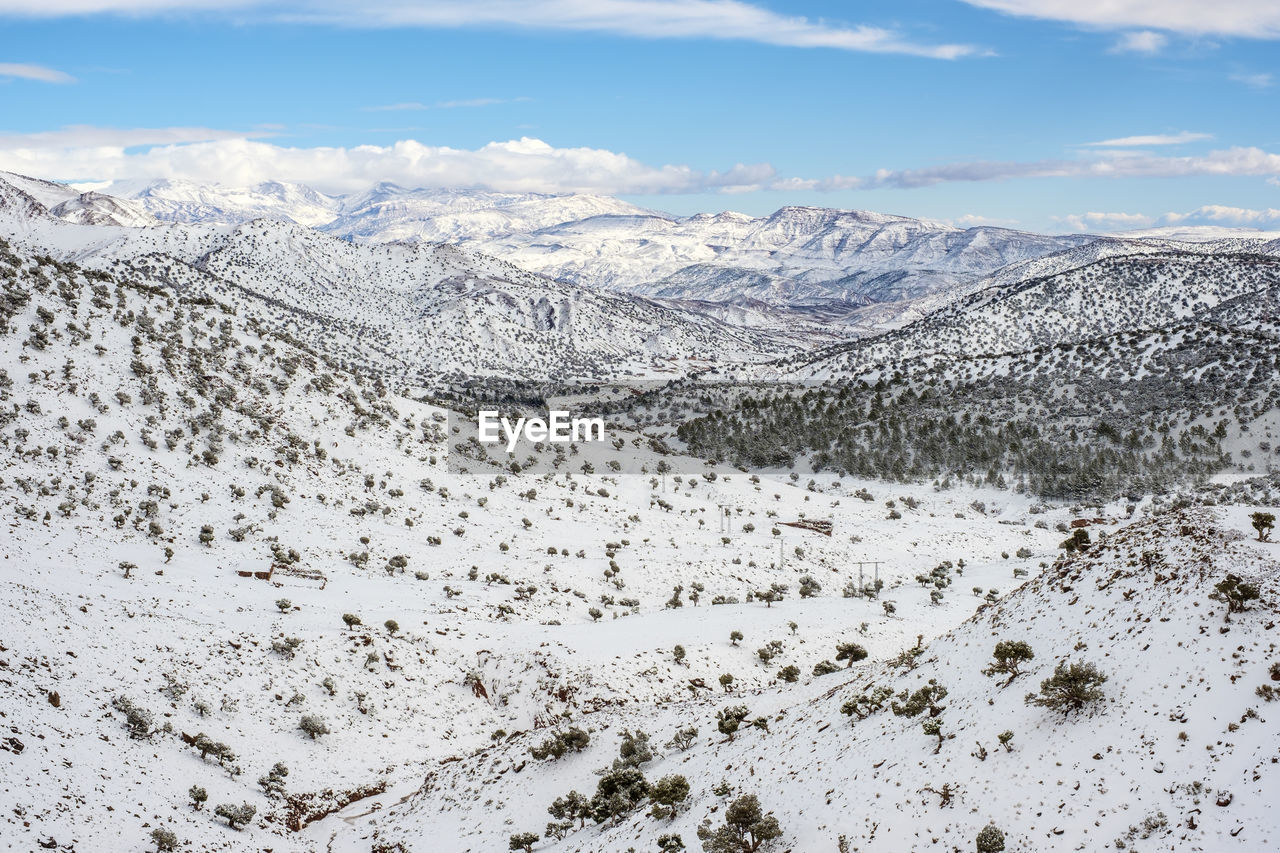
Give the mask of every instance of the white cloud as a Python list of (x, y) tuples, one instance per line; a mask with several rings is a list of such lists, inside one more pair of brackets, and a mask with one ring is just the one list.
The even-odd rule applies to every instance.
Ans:
[(1280, 4), (1272, 0), (1135, 0), (965, 0), (968, 4), (1017, 16), (1062, 21), (1099, 29), (1120, 30), (1141, 28), (1192, 35), (1232, 36), (1268, 39), (1280, 38)]
[(1274, 78), (1272, 74), (1268, 73), (1256, 73), (1240, 72), (1229, 75), (1230, 80), (1241, 83), (1249, 87), (1261, 90), (1269, 88), (1274, 84)]
[(1218, 223), (1228, 223), (1244, 225), (1261, 225), (1271, 223), (1280, 223), (1280, 209), (1271, 208), (1265, 209), (1251, 209), (1219, 205), (1206, 205), (1185, 213), (1167, 213), (1162, 217), (1163, 221), (1176, 224), (1188, 221), (1208, 221)]
[(1148, 54), (1155, 54), (1164, 48), (1168, 41), (1167, 37), (1160, 33), (1148, 30), (1124, 33), (1120, 39), (1112, 48), (1112, 52), (1117, 53), (1130, 52)]
[(1002, 161), (965, 162), (911, 170), (880, 170), (860, 185), (869, 188), (910, 188), (931, 186), (943, 183), (995, 181), (1022, 178), (1126, 178), (1143, 177), (1164, 178), (1194, 176), (1243, 176), (1272, 177), (1280, 175), (1280, 156), (1255, 147), (1234, 147), (1195, 156), (1173, 157), (1133, 153), (1123, 156), (1108, 156), (1082, 160)]
[(1052, 218), (1056, 221), (1061, 222), (1076, 231), (1088, 232), (1109, 231), (1124, 229), (1131, 229), (1150, 225), (1155, 221), (1152, 217), (1142, 214), (1136, 214), (1117, 212), (1086, 212), (1088, 213)]
[(64, 72), (35, 64), (0, 62), (0, 78), (16, 78), (49, 83), (70, 83), (75, 82), (75, 78)]
[(1154, 226), (1195, 225), (1208, 223), (1255, 227), (1280, 223), (1280, 209), (1251, 209), (1218, 205), (1205, 205), (1186, 212), (1169, 212), (1156, 216), (1138, 213), (1110, 212), (1090, 212), (1052, 218), (1076, 231), (1091, 232), (1104, 232), (1130, 230)]
[[(590, 148), (555, 148), (542, 141), (529, 138), (488, 144), (473, 150), (427, 145), (409, 139), (385, 146), (295, 148), (240, 138), (230, 132), (180, 128), (153, 131), (76, 128), (49, 133), (0, 137), (0, 169), (52, 179), (86, 181), (174, 178), (244, 187), (268, 180), (295, 181), (329, 192), (356, 191), (382, 180), (415, 187), (472, 187), (515, 192), (641, 194), (749, 191), (766, 187), (776, 174), (769, 164), (737, 165), (722, 171), (701, 171), (680, 165), (651, 166), (620, 153)], [(206, 141), (184, 142), (184, 137), (197, 137)], [(130, 152), (128, 146), (153, 146)]]
[(955, 218), (942, 220), (957, 227), (969, 228), (982, 226), (1008, 228), (1018, 224), (1018, 220), (1006, 218), (995, 218), (977, 214), (965, 214)]
[(487, 144), (473, 150), (430, 145), (407, 138), (385, 146), (323, 147), (286, 147), (254, 138), (274, 135), (271, 127), (249, 132), (190, 127), (124, 129), (74, 126), (46, 132), (0, 135), (0, 169), (57, 180), (78, 181), (177, 178), (242, 186), (269, 180), (296, 181), (330, 192), (353, 191), (384, 180), (416, 187), (470, 187), (516, 192), (639, 194), (775, 191), (843, 191), (861, 189), (909, 189), (946, 183), (996, 181), (1023, 178), (1172, 178), (1188, 176), (1280, 177), (1280, 156), (1258, 148), (1231, 148), (1185, 157), (1158, 156), (1144, 152), (1096, 152), (1094, 157), (1071, 160), (961, 162), (910, 170), (880, 170), (870, 175), (779, 176), (769, 163), (739, 164), (717, 172), (675, 164), (651, 165), (618, 152), (592, 148), (557, 148), (533, 137)]
[(1085, 146), (1098, 147), (1141, 147), (1171, 145), (1203, 140), (1212, 139), (1212, 134), (1181, 131), (1175, 134), (1139, 135), (1086, 143)]
[(365, 0), (355, 3), (344, 0), (237, 0), (231, 3), (205, 0), (0, 0), (0, 14), (46, 17), (98, 13), (141, 15), (180, 12), (219, 12), (228, 10), (277, 20), (367, 28), (397, 27), (456, 28), (480, 26), (589, 32), (649, 38), (699, 38), (743, 40), (788, 47), (821, 48), (951, 59), (985, 53), (969, 44), (921, 44), (894, 31), (878, 27), (836, 24), (799, 16), (784, 15), (740, 0)]

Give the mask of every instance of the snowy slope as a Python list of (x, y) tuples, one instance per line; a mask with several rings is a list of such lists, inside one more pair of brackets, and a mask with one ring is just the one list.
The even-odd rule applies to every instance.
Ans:
[[(795, 685), (700, 698), (665, 708), (607, 709), (573, 718), (595, 735), (591, 750), (548, 766), (527, 758), (536, 732), (434, 767), (418, 790), (355, 810), (331, 849), (362, 850), (372, 837), (414, 841), (429, 831), (459, 850), (494, 850), (511, 832), (543, 826), (551, 800), (572, 788), (592, 794), (592, 768), (609, 764), (622, 728), (647, 730), (660, 745), (678, 728), (693, 724), (701, 733), (687, 752), (669, 746), (642, 769), (650, 779), (675, 772), (687, 777), (692, 791), (681, 816), (669, 821), (633, 814), (617, 825), (579, 829), (559, 843), (543, 842), (539, 850), (587, 851), (650, 847), (659, 834), (676, 832), (692, 843), (702, 820), (718, 821), (726, 801), (711, 790), (723, 779), (735, 792), (756, 793), (784, 829), (779, 848), (852, 850), (973, 849), (974, 837), (990, 822), (1001, 828), (1009, 850), (1152, 849), (1208, 851), (1273, 849), (1280, 841), (1280, 822), (1271, 806), (1277, 785), (1277, 721), (1255, 688), (1272, 683), (1280, 570), (1274, 546), (1247, 542), (1245, 511), (1177, 513), (1122, 530), (1075, 559), (1066, 560), (923, 648), (906, 666), (881, 660)], [(920, 720), (882, 710), (852, 721), (840, 712), (846, 701), (877, 686), (912, 692), (933, 679), (948, 689), (941, 705), (942, 741), (923, 733)], [(1101, 702), (1066, 714), (1023, 702), (1062, 661), (1095, 663), (1106, 677)], [(1224, 606), (1210, 596), (1229, 571), (1259, 585), (1268, 603), (1225, 620)], [(1011, 683), (983, 674), (998, 640), (1026, 641), (1036, 656)], [(715, 710), (727, 704), (744, 704), (768, 720), (768, 731), (748, 730), (729, 740), (715, 732)], [(996, 739), (1004, 730), (1014, 733), (1007, 750)]]
[[(908, 578), (947, 557), (967, 559), (966, 578), (985, 587), (1007, 586), (1012, 566), (1034, 570), (1061, 534), (1031, 524), (1027, 498), (989, 492), (824, 482), (805, 489), (781, 476), (755, 481), (729, 468), (675, 461), (718, 478), (656, 479), (578, 473), (522, 474), (505, 465), (454, 461), (445, 414), (349, 373), (285, 335), (208, 300), (128, 277), (128, 282), (0, 245), (0, 447), (0, 513), (8, 529), (1, 561), (0, 689), (5, 693), (0, 837), (15, 848), (133, 849), (156, 827), (171, 828), (196, 849), (312, 850), (348, 826), (339, 818), (321, 818), (301, 834), (286, 828), (290, 809), (326, 811), (324, 790), (351, 797), (380, 787), (415, 790), (438, 761), (483, 747), (497, 729), (528, 731), (566, 711), (685, 702), (690, 676), (711, 683), (729, 665), (745, 690), (767, 685), (775, 671), (750, 664), (755, 645), (782, 638), (791, 660), (809, 669), (861, 620), (874, 621), (877, 602), (841, 598), (840, 589), (859, 577), (851, 559), (876, 559), (902, 616), (873, 630), (864, 641), (879, 657), (966, 618), (977, 603), (958, 593), (936, 608)], [(709, 603), (809, 574), (822, 581), (820, 597), (774, 605)], [(828, 538), (770, 524), (808, 514), (835, 518), (839, 535)], [(299, 800), (269, 799), (255, 783), (279, 760), (290, 767), (285, 790)], [(212, 813), (217, 804), (255, 804), (258, 815), (238, 832)], [(236, 758), (203, 758), (181, 738), (201, 733), (227, 744)], [(888, 518), (883, 502), (906, 493), (920, 501), (904, 520)], [(736, 508), (728, 546), (710, 516), (725, 502)], [(313, 741), (297, 729), (304, 713), (320, 716), (332, 731)], [(152, 715), (130, 738), (120, 697)], [(206, 788), (209, 805), (196, 812), (186, 796), (192, 784)], [(691, 649), (687, 667), (671, 661), (675, 641)], [(676, 584), (684, 585), (684, 608), (666, 608)], [(725, 642), (737, 627), (748, 635), (742, 647)], [(705, 586), (699, 607), (688, 598), (695, 581)], [(878, 498), (858, 501), (852, 492), (869, 485)], [(344, 627), (345, 613), (360, 615), (362, 626)], [(473, 671), (489, 699), (467, 686)], [(639, 450), (651, 470), (660, 457)], [(1002, 559), (1020, 547), (1033, 556)]]
[(1041, 277), (1012, 276), (1007, 283), (998, 275), (986, 288), (948, 302), (919, 319), (877, 338), (837, 346), (809, 361), (804, 370), (814, 376), (856, 374), (870, 365), (894, 361), (908, 361), (932, 354), (971, 357), (1071, 344), (1122, 332), (1146, 330), (1192, 319), (1210, 320), (1219, 306), (1231, 302), (1236, 323), (1256, 322), (1266, 318), (1273, 291), (1280, 283), (1280, 257), (1254, 254), (1203, 254), (1162, 252), (1113, 256)]

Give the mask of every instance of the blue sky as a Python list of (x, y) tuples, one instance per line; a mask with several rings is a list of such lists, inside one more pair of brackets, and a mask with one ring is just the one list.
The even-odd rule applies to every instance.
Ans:
[(1280, 229), (1280, 50), (1280, 4), (1266, 0), (950, 0), (882, 2), (687, 0), (370, 0), (364, 3), (177, 0), (0, 0), (0, 168), (74, 181), (178, 177), (237, 184), (278, 177), (341, 193), (384, 179), (411, 185), (483, 186), (499, 190), (600, 191), (678, 213), (730, 208), (760, 215), (785, 204), (857, 207), (966, 223), (991, 222), (1041, 230), (1109, 230), (1159, 224), (1213, 223)]

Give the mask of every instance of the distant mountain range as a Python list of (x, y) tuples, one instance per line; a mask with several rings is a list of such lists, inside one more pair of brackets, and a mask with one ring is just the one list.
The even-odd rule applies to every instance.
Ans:
[[(0, 173), (0, 198), (26, 225), (45, 229), (33, 244), (64, 245), (72, 258), (88, 263), (136, 263), (150, 253), (172, 257), (203, 281), (213, 274), (250, 291), (266, 305), (324, 318), (325, 333), (350, 325), (352, 356), (421, 365), (486, 373), (517, 362), (537, 373), (567, 364), (594, 376), (588, 365), (602, 359), (623, 372), (646, 374), (660, 364), (690, 359), (677, 373), (701, 364), (808, 359), (807, 353), (910, 325), (932, 314), (926, 344), (987, 351), (991, 334), (1009, 335), (1008, 347), (1032, 346), (1031, 326), (974, 320), (974, 304), (1013, 305), (1005, 297), (1034, 282), (1092, 267), (1083, 279), (1098, 301), (1055, 303), (1053, 296), (1009, 311), (1037, 317), (1037, 329), (1055, 312), (1067, 316), (1063, 340), (1108, 329), (1122, 318), (1128, 329), (1174, 321), (1171, 305), (1184, 294), (1157, 289), (1136, 301), (1114, 284), (1153, 264), (1090, 266), (1132, 256), (1276, 255), (1278, 243), (1262, 232), (1157, 230), (1143, 237), (1050, 236), (996, 227), (957, 228), (947, 223), (862, 211), (788, 206), (762, 218), (729, 212), (676, 217), (607, 197), (410, 189), (382, 182), (365, 192), (336, 196), (282, 181), (236, 188), (168, 180), (103, 186), (90, 190)], [(453, 329), (475, 325), (488, 330), (496, 353), (489, 362), (463, 350), (470, 333)], [(446, 359), (418, 350), (425, 328), (434, 343), (451, 341)], [(94, 226), (87, 231), (46, 233), (52, 222)], [(1197, 241), (1169, 240), (1168, 234), (1214, 238)]]
[[(721, 319), (746, 325), (806, 324), (848, 335), (891, 327), (919, 316), (913, 302), (934, 297), (932, 305), (981, 286), (987, 275), (1048, 258), (1050, 271), (1068, 268), (1052, 261), (1062, 253), (1093, 246), (1098, 255), (1175, 248), (1202, 251), (1193, 241), (1248, 239), (1260, 241), (1275, 235), (1228, 229), (1155, 229), (1121, 240), (1080, 234), (1046, 235), (990, 226), (960, 228), (947, 223), (871, 212), (787, 206), (764, 218), (731, 212), (677, 217), (604, 196), (495, 193), (475, 190), (410, 189), (382, 182), (365, 191), (335, 197), (298, 184), (267, 182), (245, 189), (162, 179), (146, 183), (122, 182), (97, 187), (136, 215), (144, 213), (164, 222), (238, 224), (262, 217), (299, 224), (357, 243), (452, 243), (506, 260), (526, 270), (575, 285), (681, 301)], [(104, 210), (100, 215), (126, 225), (124, 212)]]
[(296, 223), (263, 218), (235, 223), (157, 223), (132, 200), (75, 191), (58, 185), (0, 173), (0, 234), (30, 250), (188, 295), (214, 299), (338, 358), (353, 369), (378, 371), (414, 385), (495, 375), (524, 378), (603, 378), (680, 375), (720, 363), (774, 359), (822, 340), (794, 330), (758, 328), (734, 324), (675, 302), (589, 288), (546, 278), (465, 248), (437, 243), (358, 245)]

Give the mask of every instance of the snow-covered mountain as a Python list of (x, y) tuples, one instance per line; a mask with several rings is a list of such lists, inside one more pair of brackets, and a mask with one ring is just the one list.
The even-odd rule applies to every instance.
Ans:
[(33, 217), (44, 215), (66, 222), (90, 225), (114, 225), (126, 227), (138, 227), (157, 224), (157, 219), (151, 216), (141, 203), (92, 191), (80, 191), (65, 185), (0, 171), (0, 205), (11, 211), (23, 211), (26, 216)]
[(644, 209), (613, 198), (585, 195), (506, 194), (480, 191), (410, 189), (384, 183), (363, 192), (340, 197), (326, 196), (299, 185), (272, 183), (242, 189), (166, 181), (140, 185), (123, 183), (100, 188), (137, 201), (159, 219), (174, 222), (241, 222), (262, 216), (311, 226), (362, 244), (407, 241), (456, 243), (508, 260), (527, 270), (576, 284), (669, 298), (719, 303), (744, 298), (780, 305), (891, 303), (942, 291), (1007, 265), (1090, 242), (1082, 235), (1048, 237), (999, 227), (956, 228), (945, 223), (860, 211), (790, 206), (761, 218), (730, 212), (679, 217)]
[(94, 185), (98, 191), (135, 201), (158, 220), (173, 223), (240, 223), (259, 218), (268, 218), (310, 226), (320, 226), (332, 221), (340, 204), (340, 199), (320, 193), (308, 187), (284, 182), (265, 182), (253, 187), (227, 187), (217, 184), (199, 184), (185, 180), (165, 179), (156, 181), (125, 181)]
[(680, 306), (633, 295), (598, 291), (548, 279), (463, 248), (436, 244), (358, 245), (297, 224), (267, 218), (236, 224), (195, 223), (136, 228), (66, 216), (61, 219), (15, 184), (0, 180), (0, 231), (25, 245), (97, 269), (130, 274), (234, 306), (354, 366), (386, 372), (416, 383), (428, 378), (496, 375), (541, 378), (677, 375), (719, 363), (768, 359), (812, 345), (802, 334), (736, 326)]

